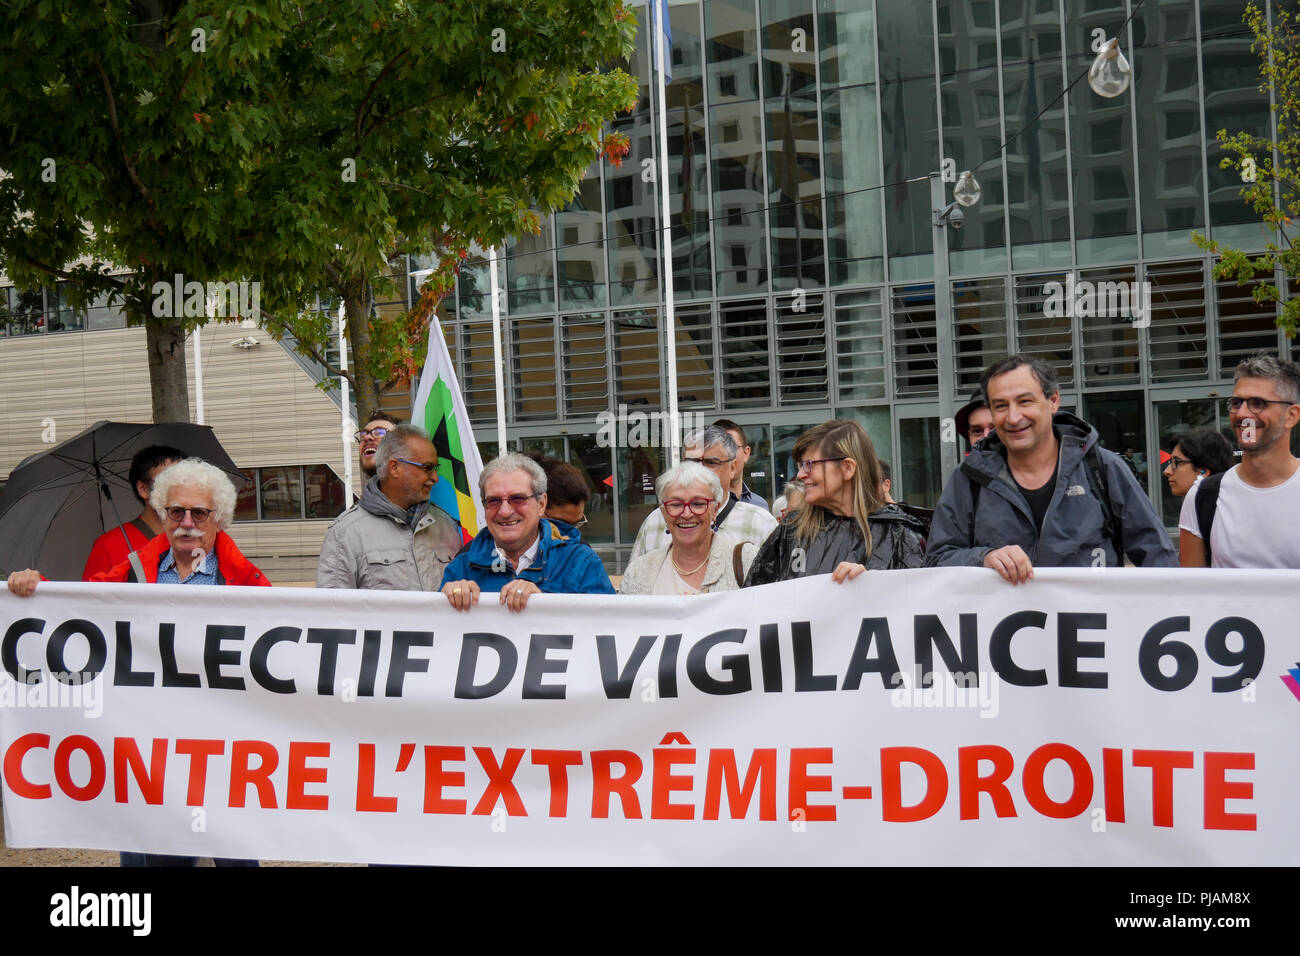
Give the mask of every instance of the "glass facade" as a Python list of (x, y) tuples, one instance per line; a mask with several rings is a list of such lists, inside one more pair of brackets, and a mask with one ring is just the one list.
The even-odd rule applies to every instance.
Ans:
[[(941, 0), (916, 4), (867, 0), (669, 0), (673, 42), (666, 98), (678, 401), (683, 411), (735, 419), (767, 437), (748, 467), (770, 499), (789, 476), (788, 450), (803, 429), (835, 415), (859, 420), (894, 467), (894, 495), (931, 506), (941, 490), (939, 392), (963, 405), (987, 363), (1014, 350), (1037, 354), (1059, 368), (1064, 405), (1091, 417), (1106, 445), (1127, 456), (1154, 502), (1173, 515), (1156, 462), (1183, 428), (1206, 417), (1201, 404), (1227, 392), (1235, 362), (1255, 349), (1292, 351), (1248, 289), (1211, 279), (1212, 263), (1189, 239), (1193, 229), (1256, 250), (1267, 239), (1231, 172), (1219, 169), (1218, 129), (1269, 131), (1269, 106), (1238, 0), (1147, 0), (1119, 37), (1135, 73), (1129, 92), (1103, 100), (1083, 82), (1099, 31), (1110, 37), (1130, 15), (1130, 3), (1089, 0)], [(641, 82), (637, 109), (613, 123), (631, 138), (632, 152), (620, 169), (594, 162), (575, 200), (534, 240), (509, 249), (506, 378), (510, 443), (563, 434), (568, 460), (597, 456), (610, 518), (595, 541), (614, 571), (654, 498), (648, 483), (667, 455), (661, 448), (598, 448), (599, 415), (662, 411), (668, 390), (659, 253), (659, 145), (648, 9), (642, 3), (638, 46), (628, 66)], [(456, 358), (484, 452), (496, 453), (489, 326), (481, 322), (485, 270), (467, 267), (446, 313), (457, 316)], [(949, 316), (936, 303), (929, 175), (946, 159), (976, 173), (984, 192), (960, 231), (948, 230)], [(1052, 289), (1072, 279), (1099, 288), (1149, 289), (1148, 313), (1095, 317), (1052, 308)], [(939, 381), (938, 337), (954, 342), (954, 378)]]

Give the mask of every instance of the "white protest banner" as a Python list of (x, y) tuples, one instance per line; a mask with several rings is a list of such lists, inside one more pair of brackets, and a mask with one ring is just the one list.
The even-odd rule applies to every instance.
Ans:
[(0, 594), (0, 722), (7, 840), (11, 846), (86, 847), (243, 858), (442, 864), (1293, 864), (1300, 845), (1300, 684), (1300, 573), (1048, 568), (1014, 589), (983, 568), (868, 573), (842, 586), (823, 577), (693, 599), (536, 595), (518, 615), (501, 610), (490, 593), (470, 613), (454, 613), (438, 593), (42, 583), (30, 599)]

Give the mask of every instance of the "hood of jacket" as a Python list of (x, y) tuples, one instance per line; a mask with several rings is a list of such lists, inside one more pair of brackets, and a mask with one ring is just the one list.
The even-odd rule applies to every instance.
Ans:
[[(1071, 413), (1058, 411), (1053, 417), (1053, 428), (1061, 444), (1059, 467), (1063, 472), (1071, 468), (1076, 461), (1080, 460), (1099, 439), (1099, 434), (1094, 427)], [(962, 463), (961, 470), (974, 481), (986, 485), (998, 477), (1013, 482), (1007, 462), (1007, 451), (995, 431), (979, 442)]]
[(888, 503), (879, 510), (868, 516), (869, 525), (874, 525), (878, 523), (897, 523), (924, 536), (928, 530), (926, 524), (918, 518), (906, 512), (896, 503)]

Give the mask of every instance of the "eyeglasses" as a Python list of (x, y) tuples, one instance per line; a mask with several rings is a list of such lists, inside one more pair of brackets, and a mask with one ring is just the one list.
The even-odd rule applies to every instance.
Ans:
[(354, 440), (359, 444), (363, 442), (367, 437), (372, 437), (379, 439), (388, 433), (389, 429), (384, 427), (377, 427), (369, 429), (357, 431), (354, 436)]
[(730, 458), (722, 459), (710, 457), (687, 457), (683, 456), (682, 461), (687, 462), (691, 462), (703, 464), (707, 467), (716, 467), (737, 460), (734, 456)]
[(498, 511), (505, 502), (509, 502), (513, 510), (520, 510), (532, 499), (541, 497), (536, 494), (529, 495), (519, 494), (514, 494), (507, 496), (492, 496), (483, 498), (483, 504), (487, 511), (492, 512)]
[(1226, 399), (1230, 411), (1238, 411), (1242, 408), (1243, 404), (1247, 406), (1251, 412), (1258, 413), (1263, 412), (1268, 404), (1277, 404), (1288, 406), (1296, 403), (1285, 400), (1270, 400), (1253, 396), (1246, 398), (1233, 396)]
[(187, 513), (192, 517), (194, 524), (199, 525), (206, 523), (213, 512), (213, 509), (203, 508), (188, 508), (172, 506), (165, 509), (168, 518), (172, 521), (178, 523), (183, 521)]
[(796, 462), (796, 475), (807, 471), (811, 471), (812, 466), (817, 464), (834, 461), (841, 461), (845, 460), (847, 456), (842, 456), (838, 457), (807, 460)]
[(663, 507), (670, 516), (675, 517), (680, 516), (688, 506), (693, 515), (701, 516), (706, 513), (710, 505), (714, 503), (712, 499), (704, 498), (696, 498), (689, 501), (678, 499), (671, 499), (663, 501)]
[(412, 465), (423, 470), (426, 475), (432, 474), (436, 469), (438, 465), (437, 461), (429, 463), (422, 463), (402, 458), (396, 458), (394, 460)]
[(574, 522), (572, 526), (576, 529), (579, 529), (585, 526), (590, 520), (584, 515)]
[(1185, 464), (1192, 464), (1192, 462), (1188, 459), (1170, 455), (1166, 463), (1166, 469), (1175, 469)]

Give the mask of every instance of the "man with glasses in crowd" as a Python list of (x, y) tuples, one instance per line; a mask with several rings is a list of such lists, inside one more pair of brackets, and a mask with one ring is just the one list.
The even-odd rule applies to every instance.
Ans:
[[(713, 531), (724, 531), (738, 541), (747, 541), (759, 546), (779, 524), (767, 508), (744, 503), (731, 490), (737, 467), (739, 448), (734, 438), (722, 427), (712, 425), (685, 438), (682, 460), (700, 463), (715, 473), (728, 496), (713, 524)], [(630, 561), (652, 550), (669, 547), (671, 540), (662, 509), (656, 507), (643, 522), (629, 557)]]
[(430, 491), (437, 480), (438, 455), (426, 432), (417, 426), (403, 423), (386, 430), (374, 454), (376, 474), (368, 480), (359, 502), (339, 516), (330, 526), (321, 547), (316, 587), (432, 591), (438, 588), (444, 570), (462, 544), (461, 529), (454, 519), (429, 502)]
[(398, 425), (401, 421), (382, 416), (375, 416), (368, 420), (363, 427), (356, 432), (354, 438), (359, 446), (360, 468), (367, 480), (374, 477), (377, 471), (376, 455), (379, 443), (386, 434)]
[(530, 596), (537, 593), (586, 594), (615, 594), (599, 556), (577, 536), (564, 533), (556, 523), (544, 517), (548, 504), (546, 474), (534, 459), (519, 453), (507, 453), (486, 464), (478, 479), (487, 525), (445, 570), (441, 589), (454, 609), (466, 612), (479, 603), (480, 592), (499, 592), (499, 603), (516, 612), (524, 609)]
[(1221, 474), (1206, 476), (1186, 499), (1180, 517), (1180, 565), (1188, 567), (1300, 569), (1300, 461), (1291, 452), (1291, 434), (1300, 421), (1300, 365), (1261, 352), (1242, 361), (1236, 368), (1233, 394), (1228, 403), (1230, 421), (1242, 453), (1240, 462)]
[(744, 484), (745, 470), (752, 453), (752, 448), (743, 427), (732, 420), (723, 418), (711, 423), (725, 430), (737, 445), (737, 459), (731, 486), (724, 488), (732, 493), (742, 502), (767, 509), (767, 502)]

